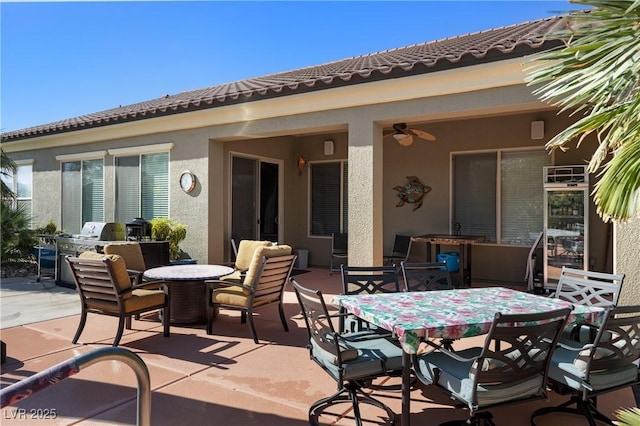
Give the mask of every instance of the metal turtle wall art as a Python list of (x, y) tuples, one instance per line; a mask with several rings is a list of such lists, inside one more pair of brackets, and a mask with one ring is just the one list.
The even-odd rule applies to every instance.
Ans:
[(433, 189), (429, 186), (423, 184), (417, 176), (407, 176), (407, 183), (403, 186), (398, 185), (393, 188), (398, 191), (397, 195), (400, 199), (400, 200), (396, 207), (402, 207), (405, 203), (414, 204), (413, 211), (414, 211), (421, 207), (423, 203), (423, 197)]

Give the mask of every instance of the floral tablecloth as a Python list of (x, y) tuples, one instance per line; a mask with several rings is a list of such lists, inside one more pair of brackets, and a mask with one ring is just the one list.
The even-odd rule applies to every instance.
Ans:
[[(422, 338), (457, 338), (470, 337), (488, 333), (496, 312), (511, 314), (538, 313), (572, 306), (570, 302), (501, 287), (484, 288), (463, 289), (417, 292), (385, 293), (366, 295), (337, 295), (333, 300), (333, 304), (373, 324), (393, 332), (399, 339), (404, 351), (408, 353), (416, 353)], [(575, 305), (569, 319), (571, 323), (587, 323), (598, 325), (603, 322), (605, 312), (604, 308)]]

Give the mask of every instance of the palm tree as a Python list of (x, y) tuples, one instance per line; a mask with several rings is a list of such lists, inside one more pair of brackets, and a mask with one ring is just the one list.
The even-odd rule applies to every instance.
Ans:
[(541, 99), (559, 107), (562, 112), (569, 112), (579, 118), (575, 123), (551, 139), (547, 145), (548, 149), (566, 149), (567, 144), (575, 140), (578, 146), (589, 134), (595, 134), (598, 146), (589, 162), (588, 171), (600, 175), (600, 180), (596, 183), (593, 196), (598, 213), (604, 220), (623, 222), (640, 213), (640, 0), (603, 1), (599, 0), (573, 0), (572, 3), (585, 5), (589, 10), (567, 15), (567, 29), (555, 35), (565, 41), (563, 46), (545, 53), (529, 68), (527, 80), (532, 85), (540, 85), (534, 91)]
[(6, 183), (4, 178), (10, 178), (16, 173), (17, 169), (16, 163), (9, 157), (3, 149), (1, 149), (0, 168), (0, 172), (3, 178), (1, 181), (1, 189), (0, 196), (3, 201), (9, 199), (13, 199), (16, 195), (12, 190)]

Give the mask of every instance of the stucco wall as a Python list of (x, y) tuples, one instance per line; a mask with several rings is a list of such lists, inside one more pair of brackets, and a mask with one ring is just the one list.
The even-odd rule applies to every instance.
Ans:
[[(283, 230), (282, 242), (309, 250), (309, 264), (317, 266), (329, 265), (330, 238), (308, 236), (309, 168), (298, 176), (297, 159), (302, 154), (310, 161), (347, 159), (354, 148), (365, 147), (374, 133), (363, 136), (359, 129), (389, 128), (393, 122), (414, 121), (426, 123), (418, 126), (438, 136), (436, 143), (416, 140), (412, 146), (404, 148), (391, 139), (386, 139), (374, 150), (366, 154), (371, 165), (381, 157), (381, 169), (374, 171), (381, 184), (363, 182), (372, 190), (380, 190), (380, 199), (373, 204), (376, 210), (366, 221), (376, 231), (381, 223), (381, 237), (372, 237), (376, 247), (370, 247), (364, 256), (367, 262), (381, 260), (381, 254), (390, 252), (395, 234), (445, 233), (450, 231), (450, 152), (517, 147), (543, 146), (550, 137), (566, 127), (569, 120), (550, 111), (539, 111), (541, 105), (535, 101), (526, 87), (517, 86), (422, 99), (409, 99), (397, 102), (234, 123), (95, 143), (82, 146), (39, 150), (12, 154), (13, 158), (37, 158), (34, 167), (34, 207), (43, 214), (42, 223), (59, 217), (59, 203), (54, 194), (59, 194), (59, 163), (54, 157), (61, 154), (171, 142), (176, 145), (171, 152), (170, 185), (171, 217), (187, 224), (188, 234), (182, 248), (199, 261), (217, 263), (229, 259), (229, 220), (231, 213), (229, 203), (229, 153), (233, 152), (283, 161), (284, 208), (280, 223)], [(480, 244), (473, 249), (473, 279), (500, 280), (514, 282), (523, 282), (528, 246), (519, 248)], [(434, 189), (425, 197), (423, 207), (413, 212), (410, 206), (396, 207), (398, 200), (394, 186), (404, 184), (407, 175), (416, 175)], [(608, 270), (612, 257), (604, 249), (609, 238), (608, 231), (590, 206), (590, 240), (594, 269)], [(588, 141), (580, 148), (556, 154), (554, 164), (580, 164), (594, 152)], [(106, 157), (106, 221), (113, 217), (113, 176), (111, 155)], [(178, 187), (179, 174), (187, 168), (196, 174), (199, 183), (192, 194), (184, 194)], [(545, 138), (541, 140), (530, 139), (530, 122), (543, 119), (546, 125)], [(323, 142), (328, 139), (334, 140), (335, 152), (327, 157), (323, 152)], [(424, 247), (415, 247), (411, 257), (418, 260), (424, 259)], [(357, 184), (360, 177), (369, 179), (368, 174), (355, 174)]]
[(640, 304), (640, 218), (635, 218), (624, 224), (618, 224), (614, 225), (616, 246), (615, 247), (615, 272), (625, 274), (619, 305), (635, 305)]

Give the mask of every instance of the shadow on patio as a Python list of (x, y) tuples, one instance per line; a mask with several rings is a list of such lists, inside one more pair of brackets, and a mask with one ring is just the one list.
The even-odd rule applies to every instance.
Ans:
[[(126, 330), (120, 346), (137, 353), (146, 363), (151, 374), (152, 406), (152, 425), (199, 424), (244, 425), (307, 425), (307, 409), (314, 401), (335, 392), (335, 382), (310, 359), (306, 348), (307, 338), (303, 320), (292, 287), (287, 285), (285, 297), (285, 311), (291, 331), (284, 332), (275, 308), (260, 311), (255, 322), (260, 344), (254, 344), (246, 324), (241, 324), (238, 312), (223, 310), (214, 323), (214, 335), (207, 335), (204, 325), (171, 325), (171, 337), (165, 339), (155, 313), (133, 322), (133, 330)], [(105, 361), (90, 366), (79, 373), (13, 406), (2, 409), (2, 425), (22, 424), (57, 425), (84, 424), (136, 424), (136, 379), (132, 371), (121, 362)], [(76, 355), (110, 345), (117, 326), (117, 319), (98, 315), (90, 315), (79, 345), (70, 344), (80, 316), (73, 315), (4, 329), (1, 339), (7, 343), (7, 362), (2, 365), (1, 386), (6, 386)], [(412, 392), (412, 424), (437, 424), (448, 420), (466, 418), (466, 410), (456, 409), (445, 395), (436, 388), (419, 388)], [(510, 426), (529, 425), (529, 414), (537, 408), (562, 402), (567, 397), (550, 394), (551, 400), (492, 409), (496, 423)], [(330, 275), (327, 269), (314, 269), (296, 277), (304, 286), (321, 289), (328, 297), (341, 291), (340, 274)], [(601, 410), (610, 416), (617, 408), (635, 406), (632, 390), (626, 389), (601, 396), (598, 402)], [(329, 407), (322, 419), (323, 424), (354, 425), (348, 403)], [(375, 390), (376, 395), (399, 415), (401, 403), (400, 392)], [(383, 411), (363, 406), (362, 414), (368, 425), (386, 424)], [(546, 416), (538, 424), (581, 425), (585, 422), (576, 417)], [(30, 410), (54, 410), (57, 418), (36, 419)], [(386, 383), (397, 384), (400, 378), (386, 378)]]

